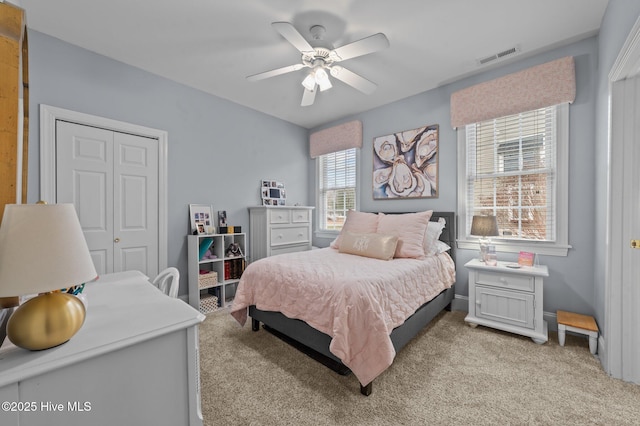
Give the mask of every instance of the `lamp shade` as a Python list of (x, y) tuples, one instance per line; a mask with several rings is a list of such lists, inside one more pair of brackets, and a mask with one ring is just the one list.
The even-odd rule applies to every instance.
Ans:
[(0, 228), (0, 297), (7, 297), (47, 292), (85, 283), (96, 278), (97, 274), (77, 215), (73, 204), (24, 204), (22, 205), (6, 205)]
[(472, 225), (470, 233), (472, 235), (480, 236), (484, 237), (491, 236), (498, 236), (498, 230), (497, 221), (495, 216), (481, 215), (474, 215), (472, 221)]

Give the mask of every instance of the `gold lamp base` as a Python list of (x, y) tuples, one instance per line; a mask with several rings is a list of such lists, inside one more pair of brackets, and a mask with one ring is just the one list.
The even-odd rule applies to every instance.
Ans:
[(12, 343), (22, 348), (30, 350), (44, 350), (60, 345), (68, 341), (83, 325), (86, 313), (84, 305), (77, 297), (67, 293), (47, 293), (29, 300), (16, 309), (7, 324), (7, 334)]

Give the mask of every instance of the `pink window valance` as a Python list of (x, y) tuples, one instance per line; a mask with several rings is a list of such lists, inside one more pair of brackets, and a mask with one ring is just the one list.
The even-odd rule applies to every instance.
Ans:
[(318, 131), (310, 135), (310, 155), (312, 159), (325, 154), (345, 150), (351, 148), (362, 148), (362, 125), (361, 121), (356, 120), (336, 126)]
[(573, 102), (576, 93), (574, 57), (566, 57), (496, 79), (473, 86), (456, 92), (451, 95), (451, 124), (455, 128), (474, 123), (567, 102)]

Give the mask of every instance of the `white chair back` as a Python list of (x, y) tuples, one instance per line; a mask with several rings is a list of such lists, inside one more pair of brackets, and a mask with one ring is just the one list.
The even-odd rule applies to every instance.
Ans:
[(173, 298), (177, 298), (179, 289), (179, 281), (180, 275), (178, 269), (174, 267), (169, 267), (164, 270), (160, 272), (156, 278), (151, 282), (157, 287), (165, 294)]

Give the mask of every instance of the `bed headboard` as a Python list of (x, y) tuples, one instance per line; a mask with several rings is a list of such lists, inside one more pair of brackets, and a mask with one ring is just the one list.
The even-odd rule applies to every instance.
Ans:
[[(455, 263), (456, 237), (456, 232), (455, 227), (456, 223), (455, 212), (440, 212), (434, 211), (430, 219), (432, 221), (437, 222), (441, 218), (445, 218), (446, 224), (441, 234), (439, 239), (451, 247), (449, 253), (451, 257)], [(405, 213), (407, 212), (381, 212), (387, 214), (398, 214)]]

